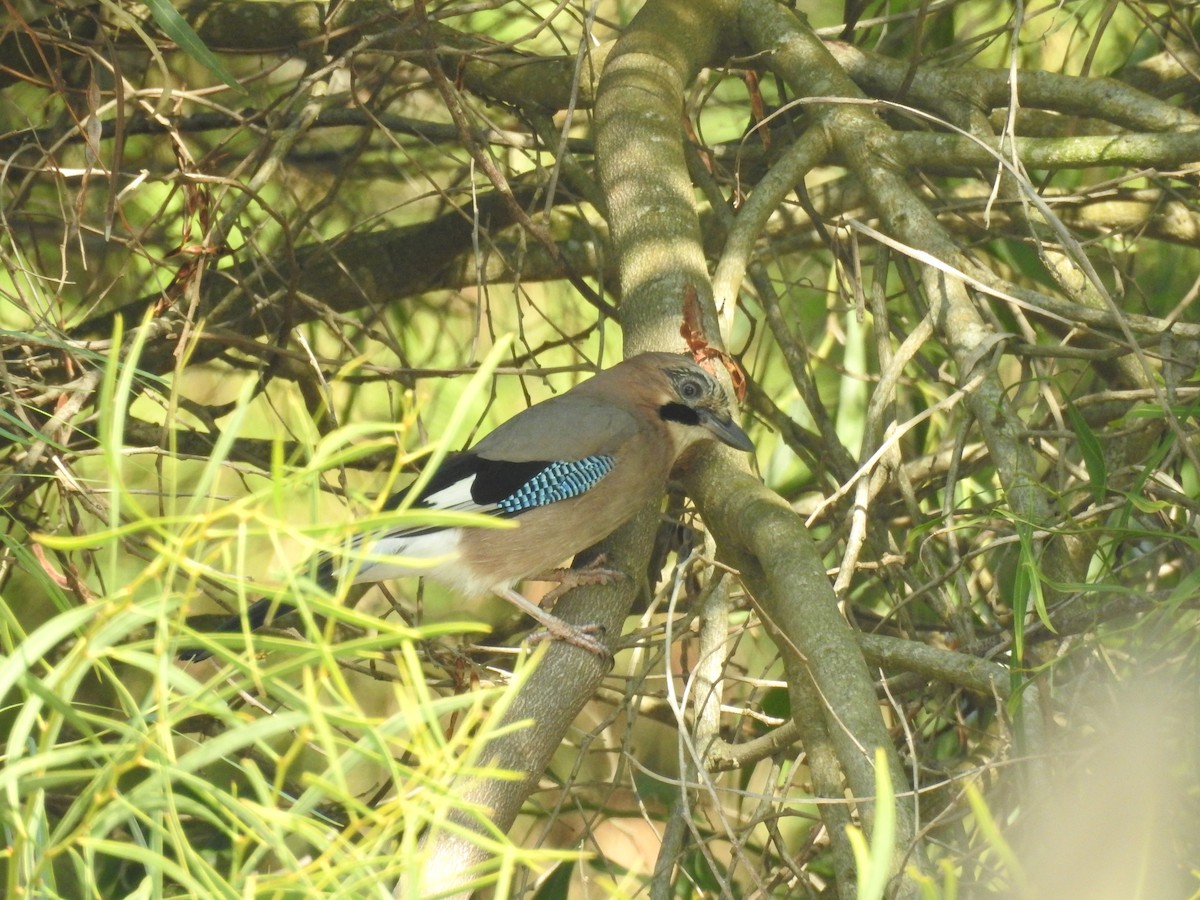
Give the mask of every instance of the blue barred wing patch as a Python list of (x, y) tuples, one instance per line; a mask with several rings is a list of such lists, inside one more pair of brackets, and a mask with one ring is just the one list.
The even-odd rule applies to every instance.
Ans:
[(516, 514), (529, 509), (550, 504), (577, 496), (591, 489), (612, 470), (615, 461), (612, 455), (600, 454), (573, 461), (558, 461), (551, 463), (511, 494), (495, 504), (506, 514)]

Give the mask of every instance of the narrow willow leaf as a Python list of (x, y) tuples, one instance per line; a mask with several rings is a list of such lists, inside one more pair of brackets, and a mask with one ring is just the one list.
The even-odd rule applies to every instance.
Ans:
[(1102, 503), (1107, 492), (1107, 467), (1100, 441), (1070, 398), (1065, 398), (1067, 415), (1076, 434), (1081, 455), (1089, 476), (1092, 495), (1096, 503)]
[(1016, 896), (1030, 896), (1030, 886), (1020, 861), (1010, 845), (1004, 837), (982, 795), (974, 784), (968, 783), (965, 788), (965, 795), (974, 816), (976, 825), (985, 841), (1000, 859), (1005, 870), (1017, 887)]
[(1021, 545), (1021, 556), (1017, 563), (1013, 581), (1011, 604), (1013, 612), (1013, 660), (1017, 666), (1023, 665), (1024, 651), (1024, 623), (1031, 586), (1029, 582), (1031, 575), (1036, 575), (1036, 569), (1026, 564), (1027, 542), (1022, 538)]
[(146, 4), (159, 28), (190, 57), (209, 70), (229, 86), (240, 93), (245, 93), (244, 89), (230, 72), (208, 48), (191, 26), (180, 14), (168, 0), (146, 0)]
[(855, 858), (858, 876), (856, 900), (881, 900), (885, 895), (891, 876), (896, 836), (896, 801), (886, 754), (882, 748), (877, 748), (875, 754), (875, 806), (874, 825), (869, 844), (857, 827), (847, 825), (847, 833)]

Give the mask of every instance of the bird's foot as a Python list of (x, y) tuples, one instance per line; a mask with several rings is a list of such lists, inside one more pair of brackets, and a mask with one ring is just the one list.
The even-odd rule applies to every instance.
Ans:
[(589, 625), (577, 626), (560, 619), (531, 601), (515, 590), (508, 588), (496, 592), (501, 596), (535, 619), (543, 628), (532, 637), (534, 643), (550, 638), (563, 641), (586, 650), (610, 662), (613, 656), (602, 639), (607, 629), (600, 625)]
[(557, 568), (530, 580), (557, 583), (555, 587), (542, 598), (542, 605), (551, 606), (564, 594), (576, 587), (588, 585), (604, 585), (626, 577), (624, 573), (618, 570), (604, 567), (607, 558), (602, 553), (580, 568)]
[(543, 627), (529, 636), (528, 640), (532, 646), (547, 640), (559, 640), (588, 651), (608, 662), (612, 662), (612, 654), (603, 640), (607, 630), (603, 625), (595, 624), (576, 626), (552, 616), (542, 622)]

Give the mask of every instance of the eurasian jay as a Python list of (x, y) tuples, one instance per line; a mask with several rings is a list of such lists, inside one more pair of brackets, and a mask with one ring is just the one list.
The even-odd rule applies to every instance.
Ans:
[[(358, 537), (352, 543), (353, 563), (324, 553), (315, 565), (318, 584), (331, 591), (343, 577), (355, 584), (409, 576), (426, 576), (471, 598), (497, 593), (537, 620), (550, 635), (605, 656), (608, 650), (589, 630), (566, 623), (515, 591), (514, 584), (545, 572), (609, 535), (664, 489), (672, 467), (688, 448), (700, 441), (715, 440), (741, 451), (753, 451), (753, 443), (732, 417), (726, 392), (717, 380), (688, 356), (660, 352), (640, 354), (601, 372), (564, 393), (531, 406), (499, 426), (467, 451), (449, 455), (415, 499), (404, 490), (385, 501), (383, 511), (401, 508), (465, 511), (511, 519), (520, 526), (514, 529), (458, 527), (409, 527)], [(246, 622), (251, 630), (264, 624), (273, 602), (262, 598), (246, 608)], [(180, 655), (187, 660), (207, 659), (210, 651), (190, 648)], [(220, 626), (218, 631), (240, 631), (242, 620), (236, 616)], [(293, 608), (278, 604), (276, 616)]]

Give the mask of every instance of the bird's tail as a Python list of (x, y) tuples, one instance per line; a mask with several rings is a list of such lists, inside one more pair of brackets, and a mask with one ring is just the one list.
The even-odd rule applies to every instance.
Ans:
[[(235, 615), (230, 617), (213, 629), (209, 629), (207, 633), (220, 634), (241, 632), (244, 626), (248, 631), (254, 631), (273, 620), (294, 611), (296, 606), (268, 598), (260, 598), (247, 606), (244, 614)], [(331, 592), (338, 586), (332, 557), (323, 554), (316, 564), (315, 581), (324, 590)], [(196, 647), (182, 650), (178, 655), (179, 660), (191, 662), (204, 660), (212, 656), (212, 650)]]

